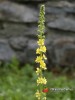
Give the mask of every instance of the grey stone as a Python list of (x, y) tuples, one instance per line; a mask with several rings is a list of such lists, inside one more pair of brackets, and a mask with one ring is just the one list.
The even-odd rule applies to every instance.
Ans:
[(22, 37), (12, 37), (14, 38), (10, 38), (9, 41), (10, 46), (14, 49), (19, 51), (24, 50), (25, 47), (26, 49), (27, 43), (28, 40), (26, 38)]
[(24, 36), (22, 35), (26, 32), (23, 32), (27, 29), (25, 25), (13, 23), (3, 23), (4, 27), (5, 25), (4, 29), (0, 29), (0, 37), (3, 38), (8, 38), (20, 36)]
[(61, 18), (54, 20), (56, 21), (50, 22), (48, 24), (49, 29), (50, 28), (62, 30), (68, 31), (72, 31), (75, 32), (75, 20), (68, 18), (61, 17)]
[(50, 40), (51, 44), (52, 45), (48, 46), (48, 56), (50, 59), (53, 65), (54, 63), (56, 67), (56, 65), (59, 66), (75, 66), (75, 37), (70, 37), (60, 36), (60, 39), (59, 37), (51, 41)]
[(56, 2), (58, 1), (54, 2), (50, 2), (50, 1), (46, 3), (46, 12), (49, 13), (57, 14), (62, 13), (75, 13), (75, 3), (71, 3), (67, 1), (60, 1)]
[(37, 42), (37, 40), (30, 40), (28, 44), (27, 50), (25, 50), (27, 59), (27, 62), (32, 63), (35, 61), (36, 55), (36, 48), (38, 47)]
[(24, 6), (16, 3), (8, 2), (10, 1), (4, 1), (6, 2), (1, 2), (0, 5), (0, 16), (1, 14), (0, 19), (1, 19), (13, 21), (26, 22), (36, 22), (38, 20), (37, 15), (38, 14), (36, 10), (30, 7), (27, 7), (25, 4)]
[(9, 1), (21, 2), (39, 2), (48, 1), (46, 0), (11, 0)]
[[(14, 0), (8, 0), (10, 1), (4, 0), (4, 1), (2, 0), (2, 2), (0, 2), (0, 60), (2, 60), (7, 61), (11, 59), (13, 55), (17, 55), (16, 56), (22, 64), (25, 63), (32, 63), (35, 61), (36, 55), (37, 41), (37, 30), (38, 26), (37, 22), (39, 13), (39, 9), (41, 2), (46, 1), (46, 32), (44, 33), (48, 33), (46, 35), (46, 40), (45, 44), (47, 48), (47, 54), (48, 62), (47, 62), (49, 67), (54, 65), (65, 66), (74, 66), (75, 64), (75, 25), (75, 3), (69, 2), (65, 0), (56, 0), (58, 1), (52, 0)], [(9, 2), (12, 1), (14, 2)]]
[(65, 7), (69, 7), (67, 8), (71, 7), (75, 7), (75, 3), (72, 3), (68, 1), (64, 0), (63, 1), (61, 0), (57, 1), (52, 1), (54, 2), (49, 1), (45, 4), (49, 7), (49, 6), (54, 7), (59, 7), (57, 8)]
[(19, 60), (20, 64), (24, 64), (23, 65), (27, 63), (27, 61), (29, 61), (27, 58), (26, 54), (26, 50), (25, 48), (25, 52), (22, 51), (18, 51), (17, 49), (16, 54), (16, 58)]
[(63, 17), (66, 13), (69, 14), (75, 14), (75, 7), (46, 7), (46, 13), (51, 14), (56, 14), (54, 15), (58, 14), (62, 14)]
[(5, 61), (5, 62), (9, 61), (14, 57), (16, 56), (15, 52), (9, 47), (11, 46), (9, 46), (7, 41), (3, 39), (0, 39), (0, 61)]
[(0, 36), (1, 38), (5, 38), (18, 37), (26, 37), (35, 39), (37, 36), (37, 26), (31, 23), (26, 24), (14, 23), (4, 23), (4, 27), (5, 25), (4, 29), (0, 29)]
[[(75, 3), (67, 2), (69, 1), (56, 1), (52, 2), (50, 1), (46, 3), (46, 21), (49, 22), (50, 22), (54, 21), (59, 18), (59, 20), (62, 16), (63, 17), (71, 18), (71, 21), (73, 19), (74, 21), (75, 17), (74, 14), (75, 16)], [(69, 20), (70, 20), (70, 19), (69, 18)]]

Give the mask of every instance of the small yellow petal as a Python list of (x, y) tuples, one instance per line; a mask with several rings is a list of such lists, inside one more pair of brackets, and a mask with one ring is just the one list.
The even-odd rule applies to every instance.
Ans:
[(37, 56), (37, 57), (35, 61), (36, 63), (40, 63), (42, 61), (42, 57), (41, 56)]
[(36, 53), (36, 54), (40, 54), (40, 48), (37, 48)]
[(46, 61), (47, 59), (47, 58), (43, 53), (43, 57)]
[(39, 46), (45, 45), (44, 44), (44, 39), (39, 39), (37, 42)]
[(41, 61), (40, 62), (40, 68), (42, 68), (44, 70), (48, 69), (46, 67), (46, 65), (43, 60)]
[(39, 68), (37, 68), (36, 72), (38, 76), (41, 72), (41, 69)]
[(41, 94), (38, 89), (37, 92), (35, 94), (38, 99), (39, 100), (40, 100)]
[(43, 100), (47, 100), (46, 96), (45, 98), (44, 96)]
[(40, 49), (40, 51), (45, 53), (46, 51), (46, 47), (45, 46), (41, 46)]

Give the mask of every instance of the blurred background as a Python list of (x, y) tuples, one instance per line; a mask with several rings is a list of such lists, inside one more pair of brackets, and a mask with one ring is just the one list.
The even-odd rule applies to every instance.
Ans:
[[(46, 73), (44, 73), (48, 80), (48, 88), (53, 87), (61, 87), (66, 88), (64, 87), (74, 88), (75, 79), (75, 0), (0, 0), (0, 87), (0, 100), (22, 100), (20, 99), (27, 100), (36, 100), (34, 94), (36, 90), (36, 79), (37, 77), (35, 73), (36, 66), (35, 61), (36, 55), (37, 41), (37, 37), (38, 21), (40, 5), (44, 3), (46, 8), (45, 13), (45, 20), (46, 18), (45, 27), (46, 25), (45, 32), (46, 39), (45, 43), (47, 50), (46, 54), (47, 58), (48, 59), (46, 63), (48, 69)], [(74, 93), (75, 95), (75, 88), (73, 91), (69, 91), (60, 93), (61, 92), (57, 93), (50, 92), (47, 94), (48, 98), (48, 100), (74, 100), (75, 98)], [(33, 85), (30, 85), (30, 81), (31, 83)]]

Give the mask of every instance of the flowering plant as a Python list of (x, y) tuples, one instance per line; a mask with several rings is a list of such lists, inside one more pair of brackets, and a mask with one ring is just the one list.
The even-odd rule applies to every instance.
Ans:
[(39, 17), (38, 26), (38, 34), (39, 32), (38, 37), (38, 42), (37, 40), (38, 48), (36, 50), (37, 58), (36, 56), (35, 62), (39, 64), (39, 68), (38, 66), (36, 70), (37, 77), (38, 75), (37, 82), (38, 89), (36, 93), (36, 98), (37, 96), (38, 100), (46, 100), (46, 92), (48, 92), (48, 91), (47, 87), (46, 89), (43, 89), (43, 86), (47, 84), (47, 80), (46, 79), (43, 75), (43, 70), (44, 70), (48, 69), (46, 67), (45, 60), (47, 59), (45, 55), (46, 51), (46, 47), (44, 43), (45, 43), (45, 34), (44, 36), (45, 27), (44, 22), (45, 24), (45, 16), (44, 18), (45, 12), (45, 7), (46, 6), (42, 5), (41, 4)]

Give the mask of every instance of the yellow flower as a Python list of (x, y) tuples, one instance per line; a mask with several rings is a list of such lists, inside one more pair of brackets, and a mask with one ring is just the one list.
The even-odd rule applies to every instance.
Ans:
[(43, 53), (43, 59), (47, 60), (47, 58)]
[(40, 46), (40, 51), (45, 53), (46, 51), (46, 47), (44, 46)]
[(39, 100), (40, 100), (41, 94), (38, 89), (37, 92), (35, 94), (38, 99)]
[(36, 54), (40, 54), (40, 48), (37, 48), (36, 53)]
[(45, 96), (43, 99), (43, 100), (47, 100)]
[(37, 42), (39, 46), (45, 45), (44, 44), (44, 39), (39, 39)]
[(44, 46), (40, 46), (40, 48), (37, 48), (36, 53), (36, 54), (40, 54), (41, 52), (45, 53), (46, 51), (46, 47)]
[(46, 65), (43, 60), (41, 61), (40, 62), (40, 68), (44, 69), (44, 70), (48, 69), (46, 67)]
[(41, 69), (39, 68), (37, 68), (36, 72), (38, 76), (41, 72)]
[(37, 56), (36, 60), (35, 61), (36, 63), (40, 63), (42, 60), (43, 59), (42, 56)]
[(42, 84), (46, 84), (47, 82), (48, 81), (44, 78), (46, 77), (42, 78), (44, 77), (38, 77), (37, 81), (37, 85)]

